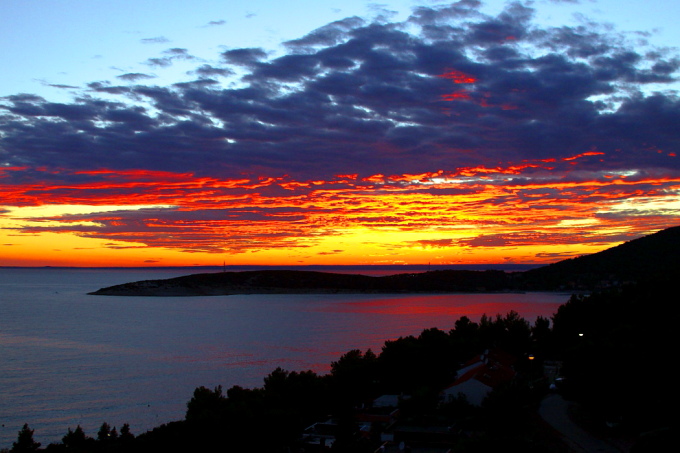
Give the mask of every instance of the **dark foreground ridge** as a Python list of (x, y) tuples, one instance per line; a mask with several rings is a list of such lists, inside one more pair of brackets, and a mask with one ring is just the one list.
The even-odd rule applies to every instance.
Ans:
[(294, 270), (264, 270), (237, 272), (203, 273), (169, 279), (132, 282), (100, 289), (88, 294), (123, 296), (192, 296), (248, 294), (401, 293), (491, 292), (537, 290), (590, 290), (609, 287), (615, 287), (635, 282), (654, 282), (680, 273), (680, 225), (649, 235), (594, 254), (565, 260), (546, 266), (522, 272), (509, 273), (498, 270), (473, 271), (469, 270), (442, 270), (374, 277), (364, 275)]

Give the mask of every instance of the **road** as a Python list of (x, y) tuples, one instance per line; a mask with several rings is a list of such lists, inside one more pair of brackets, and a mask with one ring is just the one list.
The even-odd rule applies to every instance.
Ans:
[(562, 396), (556, 393), (552, 393), (543, 400), (539, 410), (539, 415), (550, 425), (562, 435), (564, 441), (571, 450), (575, 453), (587, 452), (618, 453), (628, 453), (630, 449), (623, 446), (614, 445), (592, 435), (573, 422), (569, 415), (569, 407), (571, 403), (563, 399)]

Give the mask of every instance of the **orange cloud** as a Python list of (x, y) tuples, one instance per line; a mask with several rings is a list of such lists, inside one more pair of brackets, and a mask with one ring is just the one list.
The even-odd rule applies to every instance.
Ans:
[[(54, 173), (34, 169), (32, 182), (21, 185), (0, 185), (0, 195), (7, 207), (0, 217), (5, 230), (24, 237), (49, 234), (73, 235), (79, 238), (104, 241), (103, 249), (118, 250), (140, 248), (174, 251), (185, 254), (275, 254), (307, 249), (319, 259), (379, 262), (385, 258), (378, 252), (413, 258), (420, 253), (458, 254), (472, 248), (498, 249), (496, 261), (512, 247), (541, 261), (568, 252), (576, 245), (582, 251), (675, 224), (677, 208), (661, 206), (676, 199), (680, 189), (680, 178), (631, 172), (614, 175), (575, 169), (562, 173), (550, 172), (560, 163), (551, 158), (518, 163), (505, 163), (493, 167), (479, 166), (412, 174), (366, 176), (340, 175), (330, 180), (297, 181), (287, 177), (244, 177), (236, 179), (208, 178), (188, 173), (100, 170), (93, 172), (58, 172), (61, 182), (49, 183)], [(21, 216), (22, 207), (64, 207), (60, 214)], [(585, 152), (560, 161), (578, 166), (583, 157), (603, 155), (598, 152)], [(85, 213), (68, 212), (73, 205), (92, 207)], [(587, 221), (589, 234), (571, 223)], [(4, 174), (25, 169), (3, 169)], [(376, 258), (366, 257), (369, 249)]]

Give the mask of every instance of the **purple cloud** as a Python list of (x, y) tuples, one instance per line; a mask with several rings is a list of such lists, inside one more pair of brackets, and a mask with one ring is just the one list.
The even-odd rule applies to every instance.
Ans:
[[(12, 165), (90, 170), (96, 168), (184, 171), (232, 177), (241, 174), (291, 175), (300, 180), (327, 179), (337, 174), (356, 173), (362, 176), (428, 172), (535, 159), (564, 159), (593, 149), (604, 154), (580, 162), (580, 169), (604, 170), (656, 169), (676, 176), (679, 170), (680, 102), (673, 92), (646, 93), (645, 86), (677, 82), (678, 57), (665, 51), (639, 48), (605, 27), (540, 27), (533, 22), (533, 11), (527, 4), (513, 3), (494, 18), (480, 14), (477, 1), (462, 1), (446, 7), (418, 7), (404, 23), (347, 18), (321, 27), (300, 38), (284, 43), (288, 53), (273, 57), (262, 48), (229, 49), (218, 56), (224, 65), (197, 64), (193, 72), (200, 80), (168, 86), (146, 85), (152, 75), (131, 72), (117, 77), (125, 86), (93, 81), (70, 103), (53, 103), (28, 93), (5, 97), (0, 104), (0, 132), (3, 136), (2, 161)], [(147, 62), (161, 67), (178, 58), (192, 59), (186, 49), (174, 48)], [(439, 75), (454, 71), (465, 74), (471, 82), (462, 83)], [(236, 77), (239, 83), (226, 88), (211, 77)], [(167, 42), (161, 38), (150, 38), (144, 42)]]

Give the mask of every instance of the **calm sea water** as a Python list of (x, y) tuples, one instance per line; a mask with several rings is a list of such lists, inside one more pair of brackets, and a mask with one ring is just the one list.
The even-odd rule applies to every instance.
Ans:
[(531, 322), (538, 316), (550, 317), (570, 296), (552, 293), (421, 295), (252, 295), (174, 298), (90, 296), (86, 292), (125, 282), (178, 276), (194, 273), (185, 269), (0, 269), (0, 448), (10, 447), (23, 423), (28, 423), (43, 446), (60, 440), (69, 428), (80, 424), (88, 435), (93, 436), (104, 421), (119, 428), (127, 422), (136, 435), (161, 424), (183, 418), (187, 403), (196, 387), (262, 386), (264, 377), (278, 366), (291, 371), (311, 369), (320, 373), (328, 372), (331, 362), (350, 349), (373, 349), (377, 354), (385, 340), (418, 334), (425, 328), (451, 329), (458, 318), (465, 315), (476, 321), (484, 314), (493, 315), (514, 310)]

